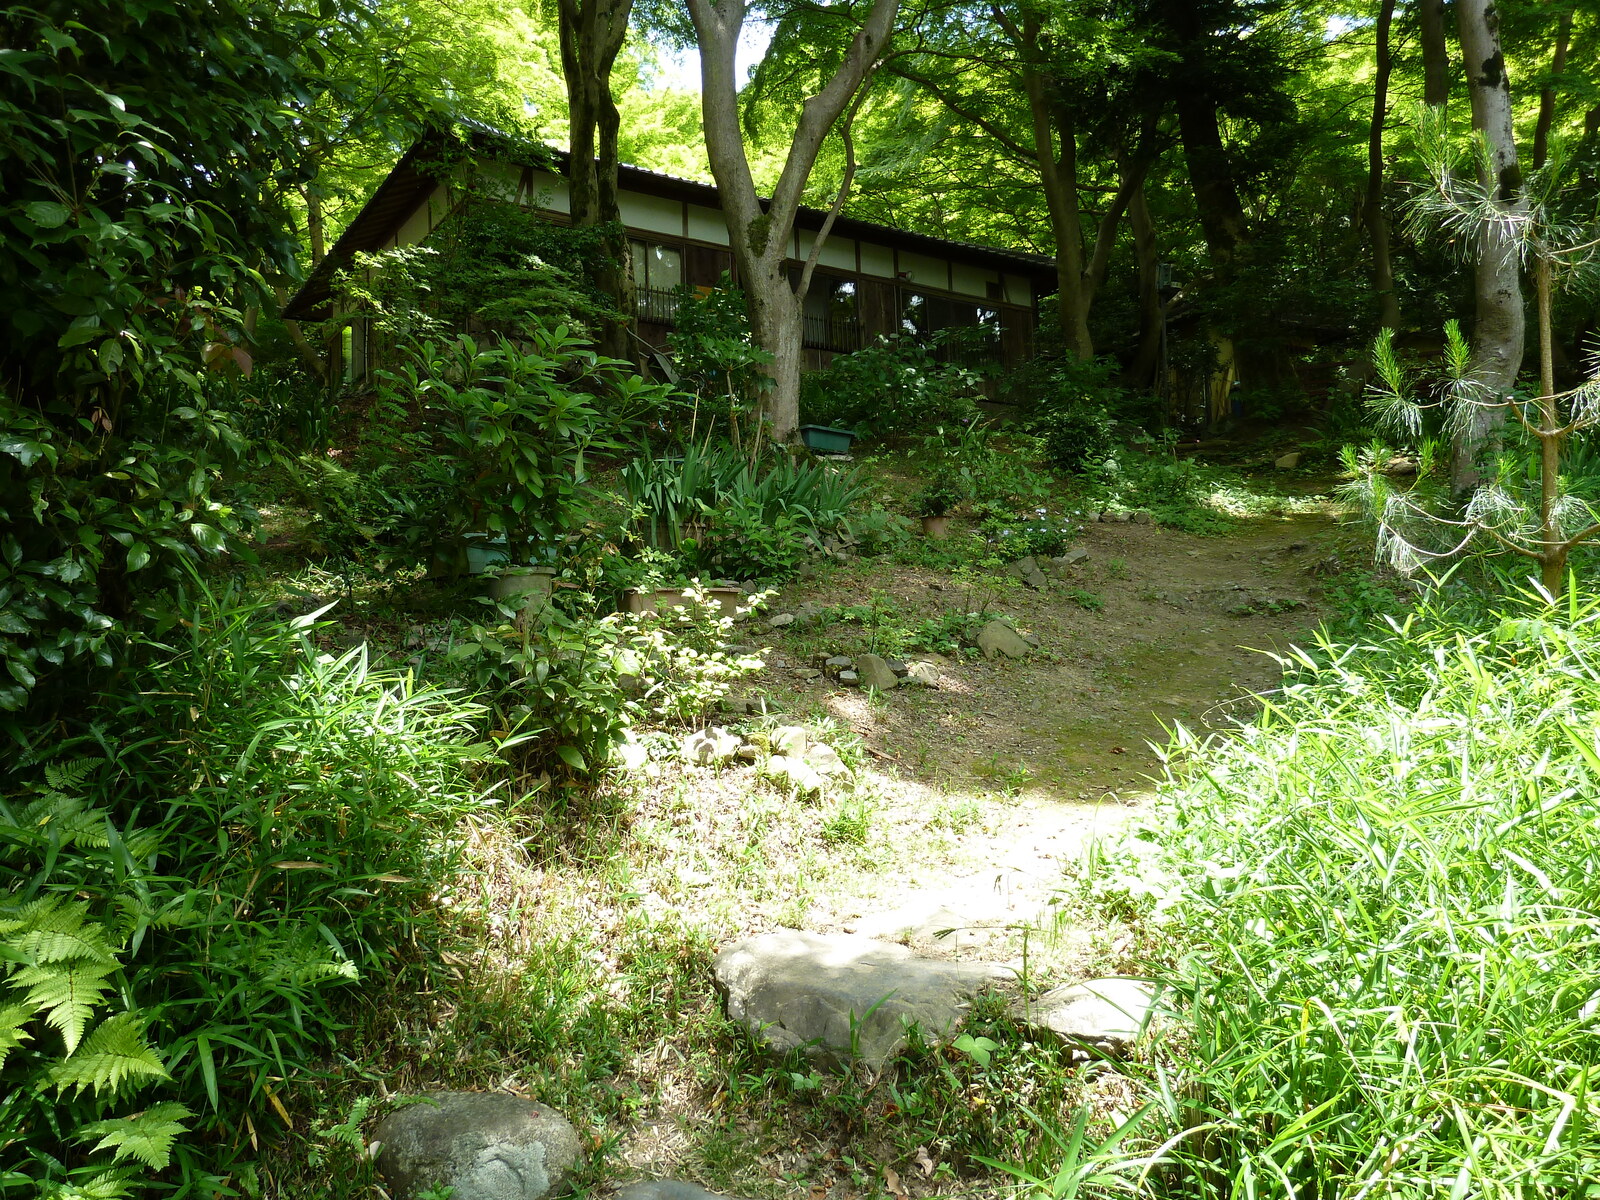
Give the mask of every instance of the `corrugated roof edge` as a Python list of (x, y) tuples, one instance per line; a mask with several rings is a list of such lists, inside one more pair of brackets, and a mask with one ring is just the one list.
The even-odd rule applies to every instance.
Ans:
[[(313, 319), (329, 299), (333, 272), (348, 264), (355, 253), (372, 251), (386, 242), (435, 186), (436, 180), (419, 169), (453, 132), (436, 129), (424, 133), (399, 161), (285, 307), (283, 316), (295, 320)], [(956, 257), (1054, 282), (1056, 261), (1047, 256), (928, 235), (841, 215), (834, 223), (831, 234), (925, 250), (943, 257)], [(628, 164), (619, 164), (619, 186), (717, 209), (720, 197), (716, 186)], [(457, 118), (456, 125), (475, 140), (499, 139), (533, 149), (538, 145), (472, 118)], [(804, 205), (797, 211), (796, 224), (808, 232), (822, 228), (826, 211)], [(567, 151), (539, 146), (557, 170), (564, 170), (570, 156)], [(629, 187), (630, 180), (643, 186)]]

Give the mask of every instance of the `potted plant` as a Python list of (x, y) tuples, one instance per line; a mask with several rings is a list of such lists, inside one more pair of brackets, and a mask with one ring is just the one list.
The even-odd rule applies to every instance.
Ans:
[(588, 513), (591, 497), (585, 462), (591, 450), (620, 448), (610, 436), (613, 422), (584, 387), (609, 382), (599, 361), (563, 328), (533, 327), (522, 342), (503, 338), (484, 346), (464, 337), (449, 345), (427, 344), (403, 372), (410, 391), (424, 399), (440, 442), (437, 453), (449, 462), (456, 487), (439, 515), (441, 539), (462, 549), (453, 559), (477, 573), (493, 573), (489, 592), (496, 600), (521, 601), (525, 610), (540, 608), (552, 589), (557, 550)]
[(940, 540), (947, 538), (951, 511), (966, 499), (969, 490), (963, 477), (953, 469), (941, 469), (933, 473), (915, 499), (916, 508), (920, 517), (924, 534), (931, 539)]

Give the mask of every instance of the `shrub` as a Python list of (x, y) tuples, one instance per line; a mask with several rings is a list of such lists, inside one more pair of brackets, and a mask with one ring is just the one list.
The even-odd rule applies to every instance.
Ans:
[(690, 445), (679, 458), (638, 456), (623, 469), (622, 485), (630, 501), (639, 508), (638, 535), (647, 545), (679, 551), (687, 568), (735, 578), (781, 578), (793, 573), (827, 538), (848, 534), (867, 489), (855, 473), (776, 451), (755, 461), (731, 447), (704, 449)]
[[(271, 1133), (267, 1112), (289, 1113), (287, 1088), (330, 1051), (343, 1024), (344, 993), (368, 974), (388, 976), (412, 963), (429, 939), (433, 901), (452, 868), (457, 820), (483, 803), (464, 768), (487, 755), (471, 734), (481, 710), (453, 695), (416, 688), (406, 676), (372, 670), (361, 647), (336, 658), (316, 651), (313, 617), (282, 623), (234, 593), (194, 590), (170, 613), (165, 636), (139, 638), (130, 649), (128, 672), (81, 717), (77, 735), (62, 740), (55, 728), (11, 774), (3, 790), (0, 908), (41, 896), (70, 897), (104, 930), (103, 944), (120, 952), (127, 983), (114, 1006), (124, 1035), (145, 1024), (160, 1030), (166, 1068), (150, 1053), (141, 1074), (156, 1101), (178, 1100), (198, 1111), (196, 1135), (174, 1146), (173, 1186), (206, 1180), (254, 1137)], [(74, 1123), (94, 1116), (86, 1103), (25, 1126), (10, 1154), (30, 1158), (41, 1177), (59, 1178), (80, 1160), (61, 1148), (74, 1137)], [(34, 1065), (26, 1057), (4, 1067), (12, 1084)], [(96, 956), (93, 979), (111, 979), (116, 963)], [(13, 1105), (33, 1103), (22, 1091), (7, 1090)]]
[(803, 375), (800, 407), (805, 422), (853, 429), (864, 435), (883, 436), (969, 420), (978, 415), (974, 399), (980, 384), (979, 375), (958, 365), (938, 363), (927, 347), (912, 339), (880, 340), (875, 344), (835, 358), (827, 369)]
[(1152, 972), (1163, 980), (1184, 1030), (1181, 1060), (1146, 1064), (1142, 1087), (1172, 1132), (1204, 1130), (1166, 1143), (1166, 1167), (1150, 1177), (1159, 1196), (1210, 1197), (1226, 1193), (1226, 1181), (1251, 1179), (1257, 1195), (1582, 1195), (1600, 1160), (1600, 1133), (1586, 1114), (1600, 1050), (1593, 1035), (1595, 976), (1590, 950), (1600, 932), (1600, 675), (1596, 669), (1600, 601), (1574, 592), (1557, 608), (1530, 596), (1487, 612), (1436, 602), (1385, 632), (1295, 657), (1287, 686), (1251, 729), (1188, 751), (1141, 836), (1149, 851), (1141, 906)]
[(729, 681), (761, 668), (761, 660), (730, 652), (733, 619), (723, 615), (718, 601), (690, 588), (687, 605), (649, 614), (617, 614), (598, 619), (574, 618), (549, 608), (537, 622), (470, 625), (450, 653), (491, 705), (496, 717), (495, 735), (504, 750), (527, 770), (559, 762), (578, 777), (593, 778), (610, 766), (613, 752), (637, 721), (648, 719), (678, 723), (695, 720), (727, 692)]

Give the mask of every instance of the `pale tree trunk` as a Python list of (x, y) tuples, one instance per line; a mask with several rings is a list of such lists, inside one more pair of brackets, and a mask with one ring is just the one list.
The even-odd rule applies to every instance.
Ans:
[(1376, 65), (1374, 87), (1373, 113), (1369, 129), (1368, 178), (1363, 214), (1372, 246), (1374, 290), (1379, 303), (1381, 327), (1398, 330), (1400, 321), (1391, 256), (1389, 223), (1383, 209), (1384, 164), (1383, 145), (1387, 114), (1388, 86), (1392, 68), (1390, 38), (1395, 4), (1394, 0), (1382, 0), (1376, 27)]
[[(1459, 37), (1466, 69), (1474, 129), (1489, 150), (1484, 185), (1491, 190), (1495, 219), (1484, 223), (1477, 236), (1475, 271), (1475, 324), (1469, 376), (1480, 399), (1488, 403), (1507, 397), (1519, 372), (1524, 350), (1525, 324), (1517, 238), (1505, 228), (1525, 220), (1527, 207), (1517, 155), (1510, 88), (1500, 44), (1498, 15), (1493, 0), (1457, 0)], [(1477, 462), (1484, 448), (1496, 439), (1506, 416), (1504, 405), (1474, 406), (1451, 443), (1451, 482), (1458, 495), (1482, 482)]]
[[(569, 176), (571, 220), (575, 227), (620, 226), (618, 187), (618, 134), (621, 120), (611, 93), (610, 77), (627, 32), (633, 0), (558, 0), (559, 36), (563, 73), (569, 104)], [(611, 298), (622, 318), (606, 324), (599, 339), (601, 353), (618, 358), (629, 357), (628, 336), (632, 302), (629, 255), (625, 236), (619, 232), (605, 240), (605, 252), (589, 265), (594, 284)]]
[(1449, 92), (1449, 64), (1446, 29), (1445, 0), (1418, 0), (1417, 11), (1424, 72), (1424, 102), (1433, 108), (1447, 104)]
[(703, 125), (707, 152), (729, 232), (730, 246), (749, 300), (753, 334), (774, 360), (766, 369), (774, 382), (763, 402), (773, 441), (793, 441), (798, 429), (800, 347), (802, 339), (802, 302), (822, 246), (848, 192), (849, 170), (797, 283), (791, 283), (787, 268), (796, 215), (807, 180), (826, 137), (847, 110), (887, 47), (899, 0), (875, 0), (830, 79), (802, 105), (780, 179), (765, 211), (755, 188), (741, 129), (735, 70), (735, 52), (748, 9), (744, 0), (687, 0), (701, 56)]

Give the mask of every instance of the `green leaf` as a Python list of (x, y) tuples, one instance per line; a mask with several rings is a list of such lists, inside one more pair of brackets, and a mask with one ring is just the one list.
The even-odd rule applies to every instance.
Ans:
[(0, 452), (8, 453), (15, 458), (25, 467), (30, 466), (45, 454), (47, 448), (45, 444), (16, 435), (0, 435)]
[(184, 1105), (173, 1102), (165, 1102), (125, 1117), (95, 1122), (79, 1127), (73, 1134), (74, 1139), (82, 1142), (97, 1137), (101, 1139), (92, 1147), (91, 1154), (111, 1148), (116, 1162), (132, 1157), (153, 1171), (163, 1170), (169, 1165), (171, 1148), (177, 1137), (187, 1130), (182, 1121), (194, 1115)]
[(11, 1050), (18, 1048), (26, 1041), (30, 1040), (32, 1035), (22, 1027), (34, 1016), (34, 1010), (26, 1005), (11, 1005), (0, 1008), (0, 1067), (4, 1063)]
[(75, 1095), (91, 1089), (96, 1095), (120, 1093), (127, 1085), (168, 1078), (168, 1074), (159, 1055), (144, 1038), (142, 1024), (136, 1013), (120, 1013), (102, 1022), (69, 1057), (53, 1066), (47, 1075), (59, 1093), (69, 1088), (75, 1088)]
[(586, 762), (583, 755), (574, 747), (569, 745), (559, 745), (556, 751), (558, 755), (564, 762), (575, 770), (582, 771), (586, 769)]
[(189, 526), (191, 535), (202, 550), (211, 553), (219, 553), (225, 548), (225, 540), (221, 532), (213, 526), (199, 522), (192, 522)]
[(9, 981), (12, 987), (27, 989), (22, 1001), (37, 1011), (44, 1011), (46, 1024), (60, 1031), (69, 1054), (77, 1049), (84, 1029), (92, 1012), (105, 1002), (105, 994), (113, 987), (107, 979), (117, 968), (115, 964), (77, 962), (68, 964), (54, 963), (26, 967), (16, 972)]
[(34, 201), (24, 206), (24, 212), (30, 220), (42, 228), (47, 229), (58, 228), (66, 223), (70, 216), (70, 211), (65, 205), (52, 201)]

